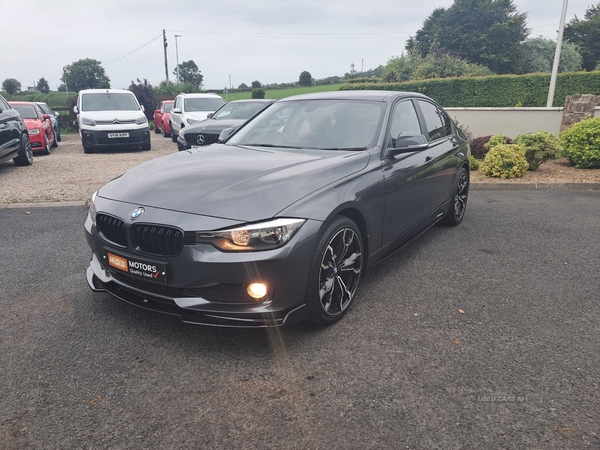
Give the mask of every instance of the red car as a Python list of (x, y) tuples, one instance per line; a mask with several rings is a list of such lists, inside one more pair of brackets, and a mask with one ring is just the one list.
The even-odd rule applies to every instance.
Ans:
[(50, 154), (51, 147), (57, 147), (57, 140), (51, 116), (43, 113), (39, 106), (33, 102), (27, 102), (15, 101), (9, 103), (21, 116), (24, 121), (27, 128), (33, 152), (38, 152), (45, 155)]
[(169, 122), (170, 116), (170, 112), (173, 106), (174, 100), (165, 100), (160, 102), (154, 112), (154, 130), (156, 134), (162, 133), (163, 137), (169, 137), (171, 134), (171, 130)]

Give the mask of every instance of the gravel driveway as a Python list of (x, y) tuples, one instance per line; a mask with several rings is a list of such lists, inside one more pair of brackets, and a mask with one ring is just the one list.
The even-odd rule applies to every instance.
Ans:
[(151, 131), (152, 150), (148, 151), (136, 150), (107, 151), (102, 153), (84, 154), (80, 139), (77, 134), (63, 135), (58, 147), (48, 156), (35, 156), (33, 165), (26, 167), (17, 167), (10, 161), (0, 164), (0, 204), (77, 201), (87, 201), (98, 188), (110, 180), (122, 174), (133, 167), (145, 161), (172, 153), (177, 151), (177, 146), (171, 140)]

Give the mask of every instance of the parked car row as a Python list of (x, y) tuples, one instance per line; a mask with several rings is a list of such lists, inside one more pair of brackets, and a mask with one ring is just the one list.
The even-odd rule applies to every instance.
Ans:
[(31, 165), (33, 161), (33, 153), (26, 124), (17, 110), (12, 107), (1, 95), (0, 98), (0, 163), (13, 159), (14, 165), (23, 166)]
[(32, 164), (34, 153), (46, 155), (50, 154), (52, 148), (57, 147), (60, 139), (57, 116), (46, 103), (36, 102), (15, 101), (7, 102), (5, 98), (0, 95), (0, 163), (12, 159), (17, 166), (24, 166)]

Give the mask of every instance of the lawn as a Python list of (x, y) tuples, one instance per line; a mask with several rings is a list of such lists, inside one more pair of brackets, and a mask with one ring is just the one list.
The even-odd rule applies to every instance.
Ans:
[[(322, 92), (335, 91), (339, 90), (342, 84), (333, 84), (331, 85), (323, 85), (307, 87), (301, 87), (285, 89), (265, 89), (265, 98), (274, 99), (279, 99), (295, 95), (317, 92)], [(228, 101), (250, 99), (252, 96), (252, 91), (247, 91), (249, 92), (229, 93), (226, 97), (224, 93), (220, 95)]]

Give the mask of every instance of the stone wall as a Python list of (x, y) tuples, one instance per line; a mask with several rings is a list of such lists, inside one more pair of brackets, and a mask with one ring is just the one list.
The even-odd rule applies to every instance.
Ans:
[(584, 95), (575, 95), (566, 97), (562, 120), (560, 128), (560, 132), (577, 122), (594, 115), (594, 108), (600, 106), (600, 96), (586, 94)]

